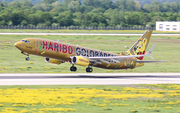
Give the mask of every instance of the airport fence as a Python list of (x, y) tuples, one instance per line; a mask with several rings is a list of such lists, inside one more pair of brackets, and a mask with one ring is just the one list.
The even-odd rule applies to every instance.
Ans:
[(2, 25), (1, 24), (0, 29), (35, 29), (46, 30), (44, 29), (49, 30), (145, 30), (149, 29), (151, 30), (155, 30), (155, 27), (102, 27), (90, 26), (92, 27), (88, 26), (82, 26), (84, 27), (80, 26), (10, 26)]

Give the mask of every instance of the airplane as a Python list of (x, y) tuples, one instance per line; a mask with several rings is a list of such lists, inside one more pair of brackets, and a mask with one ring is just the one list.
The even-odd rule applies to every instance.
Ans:
[(57, 41), (50, 40), (38, 38), (26, 38), (19, 41), (14, 44), (21, 52), (22, 54), (27, 55), (26, 60), (28, 61), (30, 60), (29, 56), (30, 54), (39, 56), (44, 57), (45, 61), (49, 63), (58, 64), (68, 62), (72, 64), (71, 68), (70, 66), (70, 71), (74, 72), (78, 69), (74, 65), (87, 66), (86, 71), (86, 72), (90, 73), (94, 70), (93, 69), (92, 67), (96, 67), (106, 69), (133, 69), (137, 67), (140, 67), (144, 65), (144, 63), (163, 62), (165, 61), (145, 61), (143, 60), (144, 56), (148, 56), (154, 59), (150, 56), (155, 46), (155, 44), (146, 54), (146, 49), (150, 40), (151, 34), (152, 34), (152, 30), (147, 30), (132, 46), (130, 49), (124, 52), (114, 53), (84, 47), (76, 45), (64, 43)]

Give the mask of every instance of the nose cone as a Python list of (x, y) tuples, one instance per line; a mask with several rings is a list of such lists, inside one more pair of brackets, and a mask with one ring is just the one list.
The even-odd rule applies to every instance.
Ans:
[(18, 45), (19, 42), (17, 42), (13, 45), (16, 47), (18, 47), (19, 43)]
[(14, 44), (15, 48), (16, 46), (19, 50), (21, 46), (22, 48), (22, 43), (21, 42), (17, 42)]

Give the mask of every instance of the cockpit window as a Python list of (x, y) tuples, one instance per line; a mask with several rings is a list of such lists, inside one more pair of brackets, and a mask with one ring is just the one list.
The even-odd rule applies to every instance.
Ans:
[(27, 43), (29, 43), (31, 41), (25, 40), (20, 40)]

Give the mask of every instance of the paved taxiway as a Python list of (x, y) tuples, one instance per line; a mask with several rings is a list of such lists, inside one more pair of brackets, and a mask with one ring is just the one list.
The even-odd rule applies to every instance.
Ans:
[(180, 73), (68, 73), (64, 74), (0, 74), (0, 85), (121, 85), (140, 84), (149, 84), (168, 83), (175, 83), (180, 84)]
[[(98, 33), (0, 33), (0, 35), (102, 35), (107, 36), (105, 35), (110, 36), (142, 36), (143, 32), (142, 34), (106, 34), (102, 33), (104, 34)], [(180, 36), (180, 34), (152, 34), (152, 36)]]

